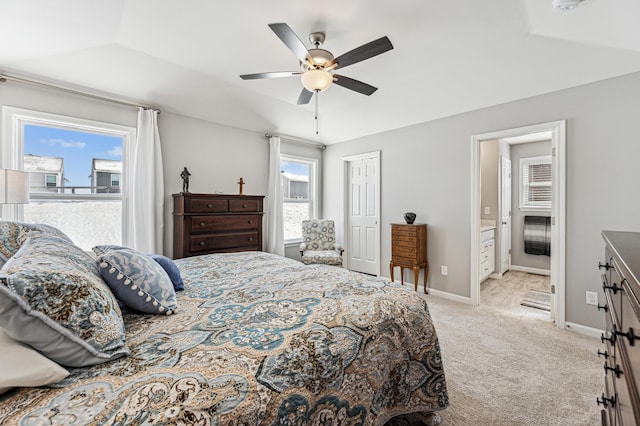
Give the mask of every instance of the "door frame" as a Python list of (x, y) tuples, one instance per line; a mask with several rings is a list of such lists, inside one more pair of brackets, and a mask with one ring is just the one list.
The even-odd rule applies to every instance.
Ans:
[(552, 218), (551, 259), (551, 284), (555, 286), (554, 302), (555, 308), (555, 325), (564, 328), (565, 324), (566, 232), (566, 120), (550, 122), (475, 135), (471, 136), (471, 192), (470, 227), (471, 231), (470, 262), (470, 300), (473, 305), (479, 305), (480, 299), (479, 260), (479, 237), (481, 210), (480, 199), (480, 142), (484, 140), (498, 139), (539, 132), (550, 131), (552, 135), (551, 143), (552, 149), (552, 205), (551, 214)]
[[(499, 154), (500, 179), (499, 194), (500, 205), (499, 209), (500, 235), (500, 252), (499, 265), (497, 275), (501, 277), (511, 266), (511, 237), (513, 222), (513, 215), (511, 206), (513, 202), (511, 196), (513, 179), (512, 181), (513, 172), (511, 159)], [(509, 208), (509, 228), (508, 248), (503, 247), (504, 238), (503, 234), (504, 230), (502, 228), (502, 219), (504, 216), (503, 207), (504, 187), (503, 183), (504, 175), (504, 162), (505, 160), (509, 161), (509, 201), (511, 202)], [(503, 270), (503, 264), (502, 262), (505, 249), (508, 250), (508, 259), (507, 269)]]
[[(378, 271), (377, 276), (381, 276), (381, 258), (380, 235), (380, 217), (381, 197), (380, 199), (381, 190), (380, 186), (381, 180), (380, 156), (381, 150), (351, 155), (342, 157), (343, 167), (341, 189), (343, 193), (341, 198), (342, 202), (343, 227), (342, 232), (345, 248), (349, 248), (349, 225), (348, 202), (349, 204), (348, 196), (349, 192), (347, 187), (349, 180), (349, 162), (370, 158), (375, 158), (377, 170), (376, 195), (376, 206), (377, 218), (376, 216), (377, 228), (376, 237)], [(349, 270), (349, 256), (346, 255), (344, 267)]]

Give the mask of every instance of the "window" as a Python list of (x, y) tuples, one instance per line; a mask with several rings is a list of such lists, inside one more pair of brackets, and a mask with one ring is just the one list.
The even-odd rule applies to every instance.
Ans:
[(120, 187), (120, 175), (118, 174), (111, 174), (111, 186), (114, 187)]
[[(30, 174), (30, 203), (15, 208), (8, 218), (28, 222), (50, 224), (62, 230), (80, 247), (86, 251), (99, 244), (124, 244), (127, 228), (123, 220), (125, 209), (124, 195), (120, 189), (121, 181), (122, 165), (129, 142), (135, 138), (134, 128), (8, 107), (3, 107), (3, 124), (11, 129), (12, 137), (3, 140), (5, 152), (9, 155), (3, 161), (4, 167), (22, 169)], [(116, 186), (117, 190), (109, 191), (110, 186)]]
[(298, 157), (281, 156), (281, 180), (283, 199), (283, 215), (284, 241), (290, 243), (302, 241), (302, 220), (313, 219), (317, 217), (317, 208), (316, 203), (317, 185), (317, 160)]
[(57, 176), (55, 175), (45, 175), (45, 186), (48, 188), (53, 188), (57, 187)]
[(551, 156), (539, 156), (539, 157), (520, 158), (521, 185), (520, 188), (520, 209), (524, 210), (531, 209), (550, 209), (552, 198), (552, 169)]

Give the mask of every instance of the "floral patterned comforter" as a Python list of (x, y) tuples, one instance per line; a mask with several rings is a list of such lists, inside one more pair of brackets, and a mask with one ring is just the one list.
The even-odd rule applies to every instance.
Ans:
[(262, 252), (194, 256), (176, 261), (183, 274), (186, 289), (178, 294), (178, 311), (172, 316), (126, 314), (125, 320), (130, 356), (93, 367), (71, 369), (71, 375), (52, 387), (18, 389), (0, 396), (0, 425), (62, 424), (67, 425), (102, 424), (295, 425), (311, 424), (382, 425), (393, 416), (414, 412), (431, 412), (447, 407), (448, 399), (438, 341), (425, 301), (413, 292), (383, 278), (376, 278), (332, 266), (308, 265)]

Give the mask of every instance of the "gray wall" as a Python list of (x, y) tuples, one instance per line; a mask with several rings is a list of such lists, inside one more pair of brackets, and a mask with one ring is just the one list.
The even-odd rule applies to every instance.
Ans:
[[(604, 316), (596, 307), (585, 304), (585, 290), (601, 292), (597, 263), (603, 257), (603, 243), (599, 233), (604, 229), (640, 230), (640, 197), (630, 195), (637, 194), (637, 160), (640, 156), (640, 72), (629, 75), (466, 113), (329, 146), (324, 157), (324, 188), (339, 188), (342, 170), (342, 157), (377, 150), (381, 150), (381, 270), (388, 276), (386, 265), (390, 259), (390, 222), (401, 220), (403, 211), (414, 210), (418, 215), (417, 221), (429, 223), (428, 256), (431, 270), (429, 280), (433, 288), (466, 297), (470, 296), (470, 273), (471, 135), (567, 119), (567, 184), (566, 321), (593, 327), (604, 328)], [(327, 195), (324, 199), (324, 216), (336, 218), (338, 231), (342, 232), (342, 212), (340, 199)], [(440, 276), (440, 265), (448, 265), (448, 276)]]
[(550, 270), (550, 256), (544, 256), (532, 255), (524, 252), (524, 216), (530, 215), (535, 216), (550, 216), (550, 210), (534, 211), (521, 211), (519, 207), (520, 195), (520, 175), (519, 160), (522, 158), (539, 156), (551, 154), (551, 141), (542, 141), (511, 145), (512, 171), (512, 218), (511, 241), (512, 253), (511, 264), (517, 266), (546, 270)]
[[(495, 220), (497, 224), (499, 217), (499, 165), (498, 140), (489, 140), (480, 142), (480, 180), (481, 194), (480, 198), (481, 210), (480, 218)], [(488, 214), (484, 213), (487, 207), (491, 210)]]

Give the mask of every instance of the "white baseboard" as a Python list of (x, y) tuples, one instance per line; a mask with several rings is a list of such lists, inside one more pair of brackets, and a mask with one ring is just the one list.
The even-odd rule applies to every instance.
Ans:
[(571, 331), (584, 335), (592, 337), (600, 338), (603, 332), (605, 331), (594, 328), (578, 324), (577, 323), (565, 322), (565, 329)]
[(526, 272), (541, 275), (550, 275), (550, 270), (541, 269), (515, 265), (510, 265), (510, 269), (516, 271)]
[(458, 302), (466, 304), (473, 304), (471, 300), (471, 298), (462, 296), (439, 290), (428, 288), (429, 294)]
[[(430, 288), (427, 288), (429, 295), (433, 295), (447, 299), (466, 304), (473, 304), (470, 298), (468, 297), (461, 296), (447, 292)], [(419, 285), (418, 290), (421, 296), (428, 296), (423, 293), (423, 288), (422, 290)], [(401, 282), (397, 280), (394, 280), (394, 283), (401, 284)], [(413, 286), (413, 283), (404, 283), (407, 285)]]

